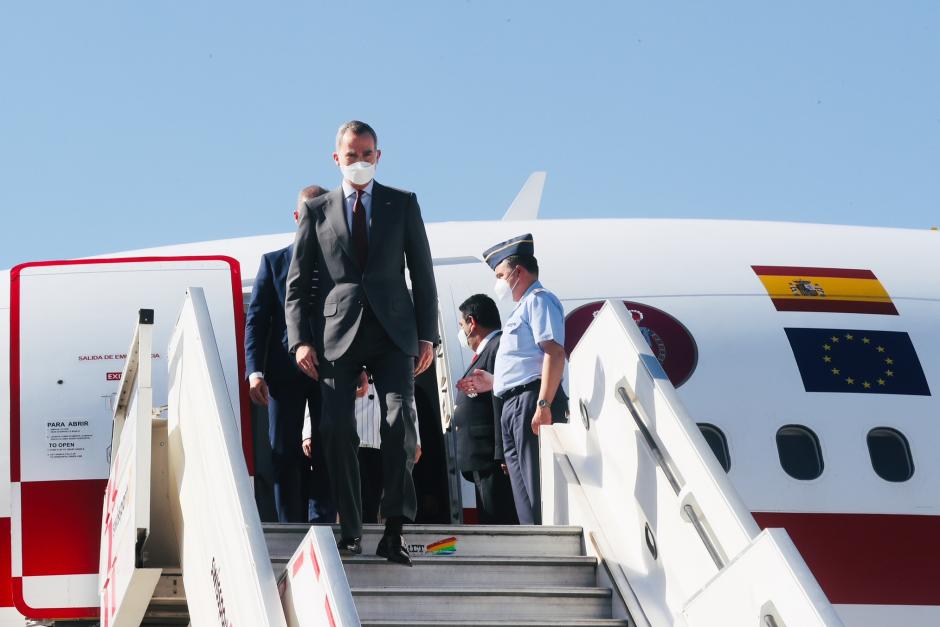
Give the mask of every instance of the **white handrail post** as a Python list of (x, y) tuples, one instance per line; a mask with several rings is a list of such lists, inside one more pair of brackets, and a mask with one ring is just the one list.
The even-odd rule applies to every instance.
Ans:
[(279, 587), (288, 627), (360, 627), (360, 621), (331, 526), (313, 525), (292, 556), (279, 582)]
[(110, 627), (137, 626), (143, 618), (162, 570), (158, 568), (137, 568), (143, 561), (142, 548), (150, 531), (151, 479), (151, 444), (153, 407), (152, 374), (153, 309), (141, 309), (125, 363), (113, 415), (111, 466), (102, 512), (102, 525), (99, 567), (101, 624)]

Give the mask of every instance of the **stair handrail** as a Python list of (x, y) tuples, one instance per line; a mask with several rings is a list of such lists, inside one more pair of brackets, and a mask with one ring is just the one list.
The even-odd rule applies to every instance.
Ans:
[(112, 441), (109, 451), (109, 476), (102, 508), (99, 560), (99, 615), (101, 624), (116, 627), (137, 625), (143, 617), (161, 573), (161, 568), (143, 568), (143, 548), (151, 530), (151, 424), (153, 412), (152, 367), (152, 350), (154, 310), (141, 308), (121, 375), (121, 382), (113, 410)]
[[(646, 425), (639, 409), (623, 386), (618, 386), (617, 391), (618, 396), (628, 409), (652, 454), (677, 496), (680, 496), (683, 487), (667, 463), (666, 458), (659, 445), (653, 437)], [(691, 504), (685, 503), (681, 507), (691, 523), (717, 568), (721, 569), (726, 565), (726, 561), (705, 528), (702, 519)]]
[[(604, 556), (620, 562), (649, 619), (656, 624), (682, 617), (691, 625), (714, 609), (710, 604), (730, 589), (730, 581), (769, 596), (761, 618), (782, 625), (840, 625), (840, 621), (803, 560), (783, 530), (760, 530), (687, 410), (623, 301), (607, 300), (572, 353), (570, 367), (572, 423), (551, 427), (552, 437), (542, 438), (543, 519), (559, 524), (575, 524), (567, 503), (555, 502), (573, 488), (585, 494), (592, 510), (585, 520), (602, 520), (600, 531), (614, 547), (615, 556)], [(736, 579), (756, 560), (787, 575), (779, 590), (757, 575), (748, 584)], [(568, 458), (578, 478), (573, 487), (559, 472), (559, 458)], [(664, 585), (642, 579), (655, 571), (672, 582), (654, 594), (648, 585)], [(641, 532), (645, 518), (645, 545), (625, 530), (610, 526), (635, 524)], [(634, 481), (634, 494), (624, 499), (622, 485), (605, 485), (604, 478), (611, 482)], [(618, 521), (613, 512), (641, 517), (635, 521)], [(661, 473), (659, 480), (642, 466), (649, 463)], [(621, 418), (630, 415), (630, 428)], [(699, 541), (698, 557), (692, 537)], [(624, 454), (635, 450), (636, 458)]]
[(287, 627), (243, 452), (238, 418), (229, 395), (219, 350), (205, 295), (201, 288), (189, 287), (170, 340), (169, 351), (168, 453), (171, 491), (179, 497), (171, 506), (179, 544), (183, 583), (192, 624), (250, 625), (260, 627)]
[(279, 579), (279, 587), (288, 627), (360, 627), (361, 624), (332, 528), (326, 525), (312, 525), (286, 565), (285, 571)]

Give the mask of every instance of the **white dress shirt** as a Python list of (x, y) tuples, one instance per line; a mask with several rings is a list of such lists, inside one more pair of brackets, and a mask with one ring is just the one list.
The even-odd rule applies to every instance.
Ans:
[(490, 332), (487, 336), (482, 339), (478, 345), (476, 350), (474, 353), (477, 357), (481, 354), (488, 343), (494, 336), (501, 332), (501, 329), (497, 329)]
[[(380, 429), (381, 411), (380, 404), (374, 384), (370, 384), (368, 394), (355, 399), (354, 409), (357, 433), (360, 439), (360, 448), (368, 448), (379, 449), (381, 444)], [(302, 430), (302, 440), (311, 439), (312, 435), (312, 427), (308, 406), (305, 410), (305, 415)], [(421, 446), (420, 432), (416, 425), (417, 447)]]

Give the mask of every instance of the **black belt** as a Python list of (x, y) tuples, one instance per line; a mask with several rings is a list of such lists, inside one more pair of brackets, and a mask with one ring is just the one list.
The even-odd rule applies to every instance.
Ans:
[(500, 395), (501, 399), (506, 400), (510, 398), (529, 391), (539, 391), (541, 386), (541, 379), (537, 379), (526, 384), (510, 388), (504, 391)]

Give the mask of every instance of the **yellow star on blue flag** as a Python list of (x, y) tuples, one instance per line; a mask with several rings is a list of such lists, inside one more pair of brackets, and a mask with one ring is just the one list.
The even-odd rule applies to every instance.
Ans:
[(930, 395), (929, 386), (909, 335), (905, 332), (806, 328), (785, 328), (806, 392), (836, 392), (874, 394)]

